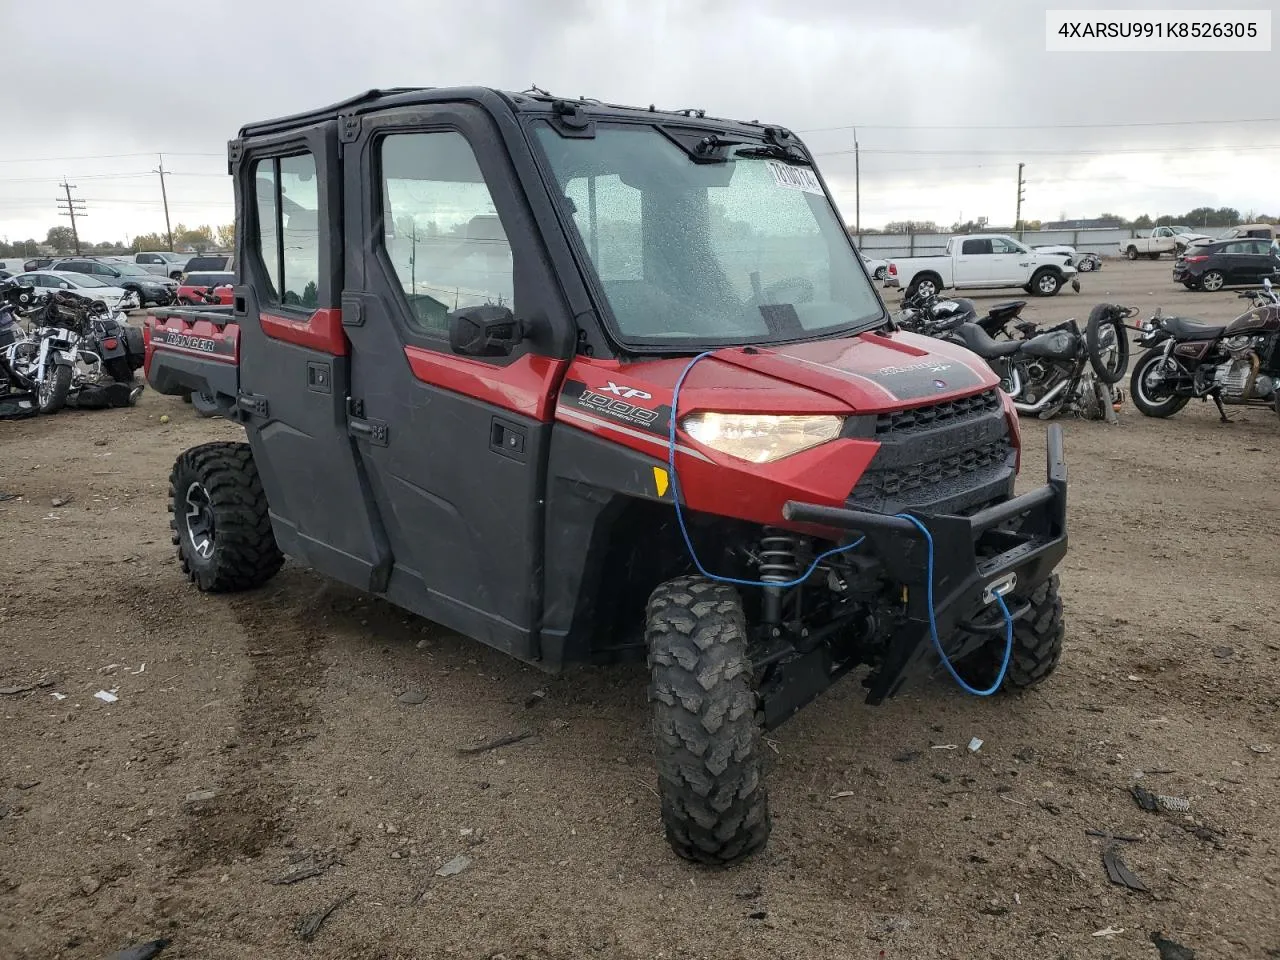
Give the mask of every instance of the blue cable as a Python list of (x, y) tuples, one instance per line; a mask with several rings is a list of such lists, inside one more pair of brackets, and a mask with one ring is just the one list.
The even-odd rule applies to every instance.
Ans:
[[(700, 573), (708, 579), (740, 586), (788, 588), (802, 584), (825, 558), (854, 549), (865, 541), (865, 536), (849, 544), (826, 551), (818, 555), (800, 577), (787, 582), (770, 582), (746, 580), (722, 576), (707, 571), (698, 558), (686, 526), (680, 501), (680, 487), (675, 462), (677, 417), (680, 392), (687, 375), (698, 362), (715, 352), (705, 351), (692, 358), (676, 381), (669, 419), (668, 438), (668, 466), (671, 480), (673, 500), (677, 520), (685, 545), (694, 564)], [(1006, 620), (1006, 648), (999, 674), (991, 687), (985, 690), (977, 690), (959, 676), (943, 648), (938, 635), (933, 595), (934, 565), (934, 543), (928, 530), (917, 518), (901, 512), (896, 517), (910, 521), (924, 536), (927, 546), (927, 601), (931, 639), (939, 658), (958, 685), (967, 692), (976, 696), (990, 696), (997, 691), (1004, 680), (1011, 657), (1013, 644), (1013, 619), (1002, 596), (996, 593), (995, 598)]]

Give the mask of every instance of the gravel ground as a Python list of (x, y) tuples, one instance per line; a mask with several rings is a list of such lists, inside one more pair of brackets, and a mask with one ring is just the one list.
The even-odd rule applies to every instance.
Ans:
[[(1198, 402), (1167, 422), (1146, 420), (1126, 403), (1119, 425), (1067, 422), (1071, 549), (1061, 572), (1068, 624), (1065, 659), (1049, 683), (1019, 698), (969, 699), (944, 681), (920, 686), (881, 708), (866, 707), (854, 682), (839, 685), (772, 735), (769, 772), (775, 828), (766, 852), (731, 870), (707, 871), (674, 859), (660, 831), (642, 668), (586, 669), (554, 679), (290, 563), (266, 589), (234, 597), (203, 597), (185, 582), (172, 556), (165, 503), (170, 463), (188, 445), (240, 434), (229, 422), (198, 419), (188, 405), (147, 391), (137, 407), (0, 424), (0, 492), (21, 495), (0, 505), (0, 687), (48, 684), (0, 695), (0, 958), (98, 958), (133, 943), (165, 936), (168, 958), (997, 957), (1158, 958), (1153, 930), (1208, 957), (1280, 957), (1277, 670), (1275, 531), (1280, 528), (1274, 457), (1280, 422), (1269, 410), (1232, 408), (1232, 425)], [(1031, 302), (1026, 315), (1039, 321), (1079, 317), (1101, 300), (1223, 321), (1239, 312), (1234, 293), (1189, 293), (1170, 281), (1168, 262), (1109, 263), (1074, 292)], [(1089, 829), (1140, 838), (1117, 846), (1125, 864), (1150, 890), (1134, 893), (1109, 882), (1101, 858), (1108, 845)], [(1023, 487), (1042, 482), (1044, 424), (1026, 421)], [(1191, 801), (1187, 813), (1142, 811), (1129, 794), (1132, 784)], [(502, 750), (462, 756), (457, 747), (523, 729), (534, 735)], [(298, 936), (300, 920), (340, 902), (311, 942)], [(470, 865), (451, 877), (436, 872), (461, 855)], [(293, 883), (271, 883), (310, 865), (317, 874)]]

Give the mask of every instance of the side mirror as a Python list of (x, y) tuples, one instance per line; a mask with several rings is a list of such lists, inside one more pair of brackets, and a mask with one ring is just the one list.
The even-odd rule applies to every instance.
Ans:
[(508, 356), (517, 344), (524, 339), (523, 326), (514, 316), (510, 308), (504, 306), (485, 305), (463, 308), (448, 314), (450, 345), (454, 353), (470, 356)]

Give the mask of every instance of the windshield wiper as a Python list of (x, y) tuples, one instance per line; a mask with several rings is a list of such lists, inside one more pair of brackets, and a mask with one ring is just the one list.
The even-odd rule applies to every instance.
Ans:
[(809, 160), (795, 148), (778, 144), (765, 144), (755, 147), (746, 147), (735, 152), (734, 157), (763, 157), (800, 162), (809, 165)]

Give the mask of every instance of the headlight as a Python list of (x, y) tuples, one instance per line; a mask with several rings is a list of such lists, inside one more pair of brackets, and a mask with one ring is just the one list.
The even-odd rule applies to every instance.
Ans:
[(830, 415), (753, 415), (704, 412), (689, 415), (681, 421), (681, 427), (696, 441), (722, 453), (755, 463), (773, 462), (835, 439), (839, 434), (845, 417)]

